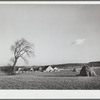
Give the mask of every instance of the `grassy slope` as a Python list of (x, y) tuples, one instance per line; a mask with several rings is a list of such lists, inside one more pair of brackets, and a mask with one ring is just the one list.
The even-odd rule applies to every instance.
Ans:
[[(99, 76), (97, 77), (76, 77), (77, 73), (76, 72), (72, 72), (72, 70), (63, 70), (65, 71), (58, 72), (46, 73), (48, 72), (44, 73), (35, 73), (37, 72), (28, 73), (20, 74), (12, 76), (8, 76), (2, 73), (0, 76), (0, 88), (3, 89), (100, 89), (100, 78)], [(96, 69), (95, 69), (98, 74), (99, 75), (100, 75), (100, 68)]]
[(46, 77), (34, 77), (31, 75), (32, 76), (28, 75), (23, 75), (21, 76), (14, 76), (6, 77), (8, 76), (4, 77), (0, 77), (0, 88), (3, 89), (100, 89), (100, 77), (48, 77), (50, 78)]

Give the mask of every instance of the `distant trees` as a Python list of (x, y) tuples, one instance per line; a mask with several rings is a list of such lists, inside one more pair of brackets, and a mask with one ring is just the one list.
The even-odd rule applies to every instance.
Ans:
[(11, 74), (15, 74), (15, 66), (19, 58), (23, 59), (27, 64), (28, 62), (25, 56), (26, 55), (29, 57), (34, 55), (33, 48), (33, 44), (29, 42), (23, 38), (19, 40), (18, 40), (14, 43), (15, 44), (11, 46), (11, 50), (13, 53), (13, 58), (11, 60), (12, 64), (11, 68), (12, 66), (11, 70)]

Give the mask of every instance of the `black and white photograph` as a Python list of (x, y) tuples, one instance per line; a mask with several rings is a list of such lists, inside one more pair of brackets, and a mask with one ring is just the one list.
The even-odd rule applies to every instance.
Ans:
[(6, 89), (7, 90), (100, 90), (100, 4), (0, 4), (0, 89), (2, 90)]

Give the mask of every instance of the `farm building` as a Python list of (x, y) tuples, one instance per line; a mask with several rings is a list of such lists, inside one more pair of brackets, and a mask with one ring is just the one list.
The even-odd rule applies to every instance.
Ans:
[(30, 68), (30, 71), (33, 71), (33, 68)]
[(56, 67), (54, 67), (54, 71), (61, 71)]
[(25, 73), (29, 72), (34, 71), (33, 68), (20, 67), (16, 69), (16, 73)]
[(55, 70), (50, 66), (48, 66), (45, 71), (48, 72), (53, 72)]

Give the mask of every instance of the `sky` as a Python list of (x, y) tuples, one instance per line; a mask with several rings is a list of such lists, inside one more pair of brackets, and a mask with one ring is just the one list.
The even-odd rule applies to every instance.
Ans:
[[(15, 41), (24, 38), (28, 41), (34, 44), (34, 50), (35, 56), (27, 59), (29, 61), (28, 65), (40, 65), (53, 64), (74, 63), (86, 63), (92, 61), (100, 61), (100, 5), (93, 5), (89, 4), (85, 5), (79, 4), (80, 5), (74, 4), (24, 4), (0, 4), (0, 65), (5, 65), (9, 63), (9, 59), (13, 57), (13, 53), (10, 50), (11, 45), (13, 45)], [(19, 59), (17, 65), (27, 65), (20, 59)]]

